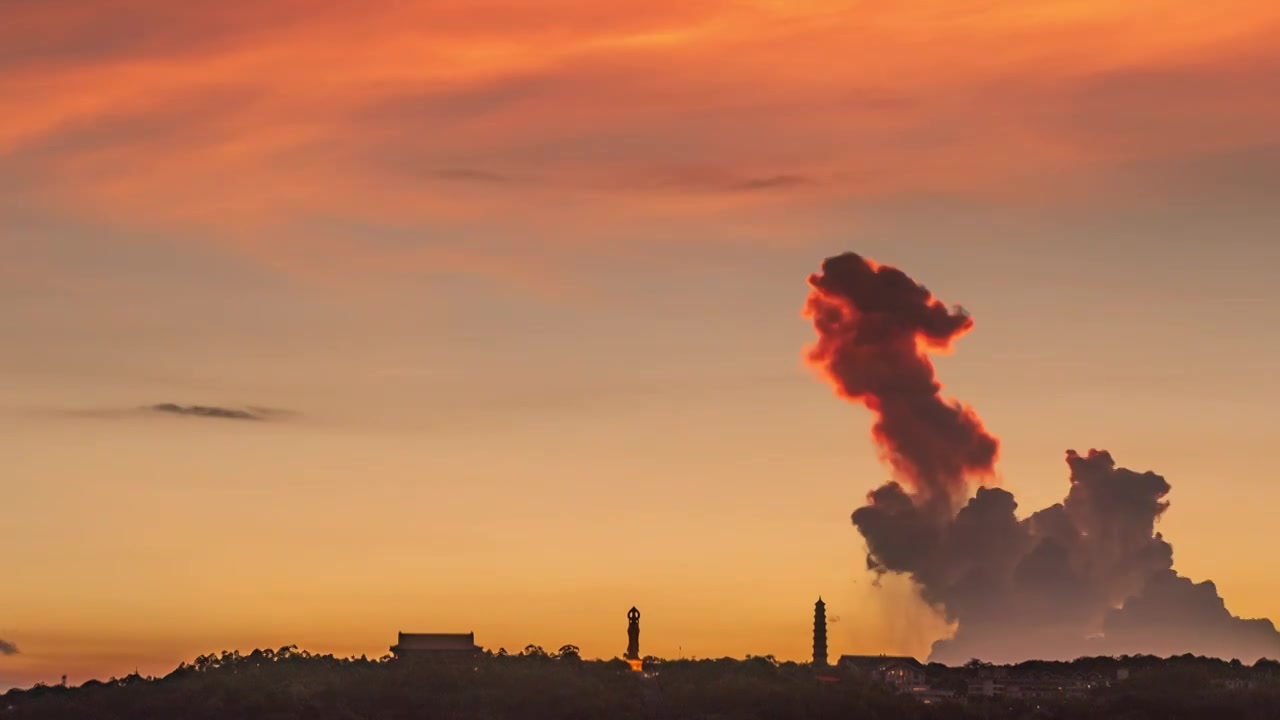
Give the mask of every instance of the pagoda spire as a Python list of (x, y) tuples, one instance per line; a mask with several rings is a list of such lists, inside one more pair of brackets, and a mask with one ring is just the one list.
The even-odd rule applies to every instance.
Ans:
[(825, 604), (820, 596), (815, 604), (814, 621), (813, 652), (813, 666), (818, 667), (827, 667), (828, 661)]

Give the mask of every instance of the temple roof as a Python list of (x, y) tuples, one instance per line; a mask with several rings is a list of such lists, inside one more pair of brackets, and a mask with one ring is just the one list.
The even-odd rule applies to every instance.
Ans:
[(472, 651), (480, 649), (474, 643), (474, 633), (408, 633), (400, 632), (398, 636), (398, 643), (392, 650), (459, 650)]

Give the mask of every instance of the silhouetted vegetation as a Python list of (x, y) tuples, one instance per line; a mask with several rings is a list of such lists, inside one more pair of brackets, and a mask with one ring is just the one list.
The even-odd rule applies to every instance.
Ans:
[[(946, 719), (1101, 718), (1118, 719), (1280, 718), (1280, 662), (1262, 661), (1252, 666), (1188, 656), (1163, 660), (1151, 657), (1087, 658), (1070, 663), (1028, 663), (1000, 669), (976, 661), (959, 668), (929, 665), (929, 685), (957, 696), (927, 704), (908, 694), (897, 694), (871, 677), (763, 658), (667, 661), (649, 657), (644, 675), (632, 672), (623, 660), (583, 660), (576, 646), (566, 645), (552, 653), (532, 644), (516, 655), (501, 651), (462, 664), (315, 655), (292, 648), (203, 656), (162, 678), (127, 677), (103, 682), (92, 681), (75, 688), (41, 686), (0, 696), (0, 718), (7, 720), (82, 718), (146, 720), (163, 718), (276, 720), (439, 719), (507, 720), (571, 719), (772, 720), (842, 718)], [(968, 685), (994, 672), (1006, 677), (1053, 675), (1113, 679), (1122, 668), (1131, 674), (1126, 680), (1102, 682), (1084, 696), (1030, 699), (966, 697)]]

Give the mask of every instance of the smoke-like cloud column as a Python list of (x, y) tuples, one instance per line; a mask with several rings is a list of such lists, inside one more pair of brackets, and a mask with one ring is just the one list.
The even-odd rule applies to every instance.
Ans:
[(926, 352), (949, 350), (953, 341), (973, 328), (972, 320), (960, 307), (950, 310), (898, 269), (879, 265), (851, 252), (825, 260), (821, 272), (808, 278), (812, 290), (805, 309), (818, 331), (819, 340), (808, 352), (809, 363), (825, 372), (842, 397), (862, 402), (878, 416), (872, 432), (887, 458), (919, 498), (955, 502), (967, 496), (966, 478), (992, 474), (999, 442), (988, 433), (973, 410), (944, 398)]
[(955, 635), (934, 645), (931, 660), (957, 664), (974, 657), (1001, 663), (1033, 658), (1069, 659), (1083, 655), (1151, 653), (1167, 655), (1188, 652), (1249, 660), (1280, 656), (1280, 635), (1269, 620), (1243, 620), (1230, 614), (1212, 583), (1194, 583), (1173, 571), (1172, 547), (1153, 528), (1168, 505), (1169, 484), (1158, 474), (1120, 469), (1107, 451), (1066, 452), (1070, 485), (1064, 501), (1019, 519), (1015, 497), (1006, 490), (981, 486), (994, 473), (998, 444), (971, 408), (943, 397), (927, 353), (949, 350), (954, 340), (974, 327), (963, 308), (949, 309), (902, 272), (850, 253), (827, 259), (809, 282), (811, 290), (805, 309), (819, 336), (805, 354), (846, 399), (864, 404), (876, 416), (872, 435), (894, 472), (895, 479), (869, 492), (867, 504), (854, 512), (851, 519), (868, 544), (867, 566), (877, 574), (894, 573), (910, 576), (922, 598), (957, 626)]

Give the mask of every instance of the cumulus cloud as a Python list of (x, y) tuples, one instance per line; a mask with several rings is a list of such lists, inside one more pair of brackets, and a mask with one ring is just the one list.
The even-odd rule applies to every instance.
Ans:
[(955, 665), (974, 657), (1003, 663), (1031, 659), (1066, 659), (1095, 654), (1199, 654), (1250, 661), (1280, 655), (1280, 636), (1271, 621), (1233, 616), (1212, 582), (1197, 583), (1175, 572), (1172, 545), (1154, 528), (1169, 507), (1170, 485), (1162, 475), (1123, 468), (1105, 450), (1066, 451), (1069, 484), (1063, 501), (1019, 518), (1016, 498), (1008, 490), (980, 486), (992, 475), (998, 444), (971, 408), (944, 397), (926, 352), (946, 349), (974, 323), (961, 308), (948, 309), (902, 272), (848, 253), (825, 261), (821, 273), (810, 278), (811, 291), (806, 310), (820, 338), (806, 355), (846, 399), (864, 404), (877, 417), (872, 434), (897, 478), (869, 492), (866, 504), (852, 512), (852, 521), (867, 543), (867, 567), (879, 575), (891, 573), (909, 576), (923, 600), (956, 626), (955, 635), (934, 644), (930, 659)]
[[(872, 433), (900, 478), (923, 498), (952, 508), (967, 490), (966, 477), (991, 474), (998, 455), (998, 443), (971, 409), (943, 396), (932, 365), (920, 347), (944, 351), (974, 326), (964, 309), (948, 307), (898, 269), (881, 265), (854, 253), (847, 253), (824, 260), (821, 272), (809, 277), (810, 293), (804, 311), (818, 331), (818, 341), (807, 352), (807, 361), (831, 382), (840, 396), (863, 404), (877, 416)], [(898, 509), (906, 498), (883, 496), (883, 500)]]

